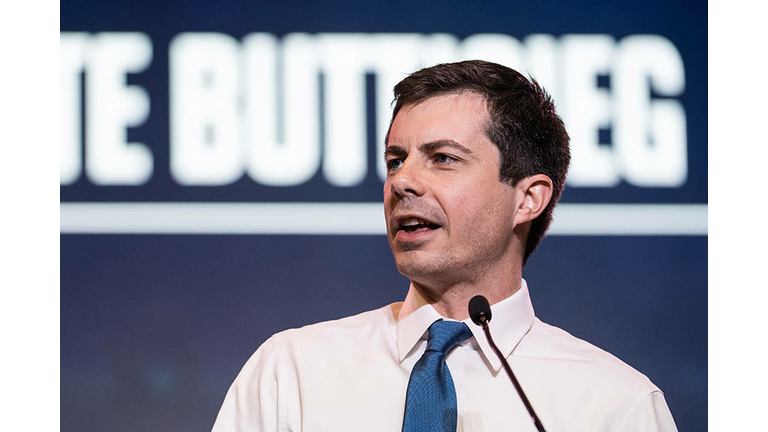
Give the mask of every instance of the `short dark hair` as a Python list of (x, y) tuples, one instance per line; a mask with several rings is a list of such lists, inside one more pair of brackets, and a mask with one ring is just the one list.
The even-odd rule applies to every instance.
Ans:
[(394, 101), (395, 105), (390, 124), (403, 106), (417, 104), (435, 96), (472, 91), (485, 99), (489, 114), (489, 121), (485, 128), (486, 136), (500, 149), (500, 181), (513, 185), (523, 178), (538, 174), (546, 174), (553, 182), (553, 195), (545, 211), (532, 222), (526, 243), (523, 264), (540, 243), (551, 222), (553, 210), (562, 192), (570, 161), (569, 137), (562, 120), (556, 113), (553, 100), (534, 79), (529, 80), (513, 69), (491, 62), (473, 60), (438, 65), (417, 71), (405, 78), (394, 87)]

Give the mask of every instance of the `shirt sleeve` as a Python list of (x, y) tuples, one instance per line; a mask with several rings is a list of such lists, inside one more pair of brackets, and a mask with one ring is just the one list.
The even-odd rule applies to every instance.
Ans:
[(246, 363), (231, 386), (227, 393), (212, 430), (214, 432), (243, 432), (247, 431), (270, 432), (283, 430), (282, 426), (280, 395), (278, 391), (279, 362), (274, 335), (264, 343), (251, 357)]
[(644, 399), (636, 409), (634, 413), (630, 415), (625, 425), (621, 430), (625, 432), (677, 432), (677, 428), (665, 400), (662, 392), (658, 391), (654, 391)]

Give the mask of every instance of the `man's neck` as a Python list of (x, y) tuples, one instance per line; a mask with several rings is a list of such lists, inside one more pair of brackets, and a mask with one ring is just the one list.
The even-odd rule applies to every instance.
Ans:
[(511, 296), (521, 288), (522, 280), (521, 273), (517, 272), (507, 276), (494, 278), (490, 280), (464, 281), (437, 287), (411, 280), (411, 284), (436, 310), (443, 317), (461, 321), (469, 317), (468, 310), (469, 300), (476, 295), (484, 295), (491, 305), (501, 301)]

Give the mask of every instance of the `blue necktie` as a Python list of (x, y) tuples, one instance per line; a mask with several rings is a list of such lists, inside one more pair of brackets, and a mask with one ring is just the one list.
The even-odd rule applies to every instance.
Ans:
[(457, 424), (457, 401), (455, 389), (452, 377), (445, 361), (446, 353), (459, 343), (473, 335), (465, 323), (453, 321), (437, 321), (430, 326), (426, 351), (414, 366), (410, 376), (406, 397), (405, 413), (402, 432), (455, 432)]

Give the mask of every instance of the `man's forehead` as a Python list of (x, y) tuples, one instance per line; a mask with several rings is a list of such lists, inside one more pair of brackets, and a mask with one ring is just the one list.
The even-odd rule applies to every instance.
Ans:
[(451, 136), (440, 136), (445, 131), (468, 131), (478, 132), (483, 131), (489, 117), (486, 101), (484, 97), (475, 92), (463, 91), (465, 92), (448, 93), (433, 96), (418, 102), (405, 104), (401, 107), (391, 124), (386, 145), (395, 144), (404, 144), (413, 139), (418, 140), (415, 144), (419, 144), (426, 140), (438, 141), (455, 138)]

